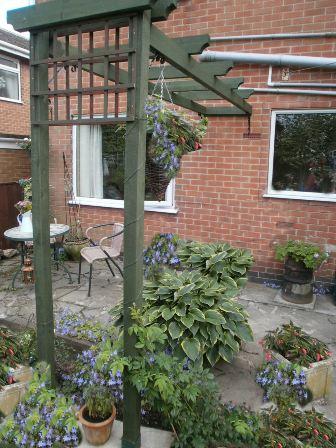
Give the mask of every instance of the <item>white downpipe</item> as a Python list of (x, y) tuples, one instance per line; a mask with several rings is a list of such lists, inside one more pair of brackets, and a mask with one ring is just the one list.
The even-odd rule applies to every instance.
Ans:
[(327, 83), (301, 82), (273, 82), (272, 79), (272, 66), (269, 66), (269, 72), (268, 77), (267, 86), (272, 87), (308, 87), (329, 88), (336, 88), (336, 83)]
[(204, 62), (217, 61), (232, 61), (237, 63), (258, 64), (262, 64), (275, 66), (296, 67), (324, 67), (330, 69), (336, 69), (336, 58), (332, 58), (290, 55), (276, 54), (248, 53), (234, 52), (205, 51), (200, 56), (200, 60)]
[(289, 33), (267, 34), (240, 35), (223, 36), (211, 37), (210, 40), (212, 42), (238, 41), (249, 40), (255, 40), (278, 39), (282, 39), (305, 38), (319, 38), (324, 37), (328, 38), (332, 37), (336, 37), (336, 32), (315, 32), (311, 33)]

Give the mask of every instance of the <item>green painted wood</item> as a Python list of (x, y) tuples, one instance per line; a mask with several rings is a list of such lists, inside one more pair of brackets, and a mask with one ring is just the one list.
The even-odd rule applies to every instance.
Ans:
[[(36, 321), (37, 339), (38, 359), (46, 362), (50, 365), (53, 385), (55, 382), (54, 333), (53, 306), (51, 272), (50, 238), (49, 221), (49, 125), (31, 125), (32, 151), (32, 180), (33, 214), (34, 250), (36, 309)], [(33, 97), (35, 91), (48, 89), (48, 66), (35, 67), (31, 67), (31, 120), (48, 120), (48, 97)], [(31, 58), (47, 58), (49, 50), (49, 32), (43, 32), (36, 34), (32, 34), (30, 44)]]
[[(136, 48), (136, 53), (132, 57), (129, 69), (129, 82), (135, 82), (135, 91), (128, 92), (128, 105), (135, 104), (135, 110), (128, 109), (128, 113), (134, 113), (135, 121), (126, 124), (124, 207), (125, 232), (124, 247), (124, 348), (126, 357), (136, 354), (135, 341), (134, 335), (129, 335), (128, 330), (132, 323), (130, 312), (130, 308), (134, 303), (139, 306), (142, 302), (143, 272), (144, 209), (145, 183), (146, 137), (146, 123), (145, 104), (148, 92), (148, 66), (151, 16), (150, 11), (146, 11), (136, 17), (136, 34), (130, 37)], [(122, 448), (139, 448), (141, 444), (140, 435), (140, 409), (141, 401), (136, 389), (127, 383), (127, 371), (124, 386), (124, 408)]]
[(23, 31), (32, 30), (37, 28), (50, 27), (101, 17), (116, 14), (125, 14), (148, 9), (152, 7), (157, 0), (101, 0), (97, 1), (87, 0), (55, 0), (33, 6), (12, 10), (7, 13), (7, 21), (18, 31)]
[[(226, 75), (233, 66), (233, 62), (224, 61), (222, 62), (213, 62), (205, 63), (207, 64), (205, 68), (214, 76), (222, 76)], [(164, 73), (166, 79), (171, 79), (186, 78), (185, 74), (179, 70), (171, 66), (166, 66)], [(161, 69), (160, 67), (152, 66), (149, 71), (149, 79), (154, 80), (158, 79)], [(200, 64), (206, 64), (202, 63)]]
[[(208, 89), (202, 85), (197, 82), (192, 81), (188, 80), (189, 81), (175, 81), (167, 82), (166, 84), (169, 91), (179, 92), (202, 91), (207, 91)], [(244, 78), (240, 77), (238, 78), (227, 78), (222, 80), (222, 82), (227, 88), (232, 89), (236, 89), (244, 82)]]
[(166, 20), (171, 12), (176, 8), (178, 0), (100, 0), (96, 2), (89, 0), (54, 0), (46, 3), (36, 5), (8, 11), (7, 18), (8, 23), (12, 24), (17, 31), (26, 31), (40, 28), (44, 28), (87, 20), (115, 14), (126, 14), (147, 9), (152, 8), (152, 22)]
[(168, 62), (205, 87), (227, 100), (232, 104), (244, 111), (250, 114), (252, 110), (251, 106), (234, 92), (223, 84), (223, 81), (216, 78), (207, 72), (206, 68), (189, 56), (187, 52), (171, 39), (167, 37), (153, 25), (151, 27), (151, 48), (155, 51), (159, 52)]
[[(191, 99), (195, 101), (204, 100), (222, 100), (222, 98), (216, 94), (210, 91), (189, 91), (187, 92), (183, 92), (183, 96), (187, 98)], [(241, 90), (237, 89), (236, 92), (241, 98), (246, 99), (250, 97), (253, 94), (254, 90), (252, 89)]]
[(191, 55), (200, 54), (210, 45), (211, 39), (209, 34), (203, 34), (205, 35), (185, 36), (187, 37), (175, 38), (171, 40), (177, 45), (182, 46), (187, 53)]

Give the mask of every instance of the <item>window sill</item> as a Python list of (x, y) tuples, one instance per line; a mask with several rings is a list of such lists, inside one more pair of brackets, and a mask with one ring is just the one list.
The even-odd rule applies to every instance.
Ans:
[(309, 193), (303, 194), (299, 192), (280, 192), (278, 193), (269, 193), (263, 194), (263, 198), (285, 199), (302, 200), (309, 201), (332, 202), (336, 202), (336, 194), (329, 194), (331, 195), (314, 193), (310, 194)]
[(19, 104), (23, 105), (23, 101), (19, 100), (11, 99), (10, 98), (0, 97), (0, 101), (10, 102), (12, 103)]
[[(123, 201), (103, 200), (88, 198), (77, 198), (73, 201), (69, 201), (69, 204), (75, 204), (91, 206), (97, 207), (108, 208), (120, 209), (124, 209)], [(171, 214), (178, 214), (179, 209), (173, 206), (169, 205), (153, 205), (145, 204), (145, 212), (151, 212)]]

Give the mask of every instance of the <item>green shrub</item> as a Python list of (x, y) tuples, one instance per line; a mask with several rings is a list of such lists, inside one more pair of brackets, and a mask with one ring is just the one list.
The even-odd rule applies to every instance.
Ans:
[(170, 345), (178, 355), (186, 356), (193, 361), (202, 361), (205, 356), (212, 366), (221, 358), (230, 363), (235, 355), (239, 351), (241, 342), (253, 340), (252, 332), (247, 320), (247, 314), (239, 304), (233, 298), (239, 292), (234, 282), (219, 285), (216, 280), (197, 271), (178, 274), (167, 272), (156, 282), (146, 282), (144, 289), (144, 301), (143, 312), (147, 319), (147, 323), (161, 325), (166, 329)]
[(247, 280), (246, 273), (253, 263), (253, 258), (251, 254), (248, 250), (240, 249), (231, 247), (228, 243), (212, 243), (208, 244), (196, 242), (187, 242), (176, 252), (181, 262), (182, 266), (194, 270), (198, 270), (204, 275), (209, 275), (213, 277), (220, 283), (228, 283), (235, 287), (243, 287)]

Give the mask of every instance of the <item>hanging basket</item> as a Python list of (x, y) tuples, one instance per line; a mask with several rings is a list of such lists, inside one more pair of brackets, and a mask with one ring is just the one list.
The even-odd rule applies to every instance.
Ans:
[(155, 144), (154, 143), (151, 134), (147, 134), (146, 147), (146, 167), (145, 165), (146, 173), (146, 188), (157, 201), (164, 201), (167, 188), (171, 180), (167, 177), (165, 170), (153, 161), (150, 154), (151, 145)]

